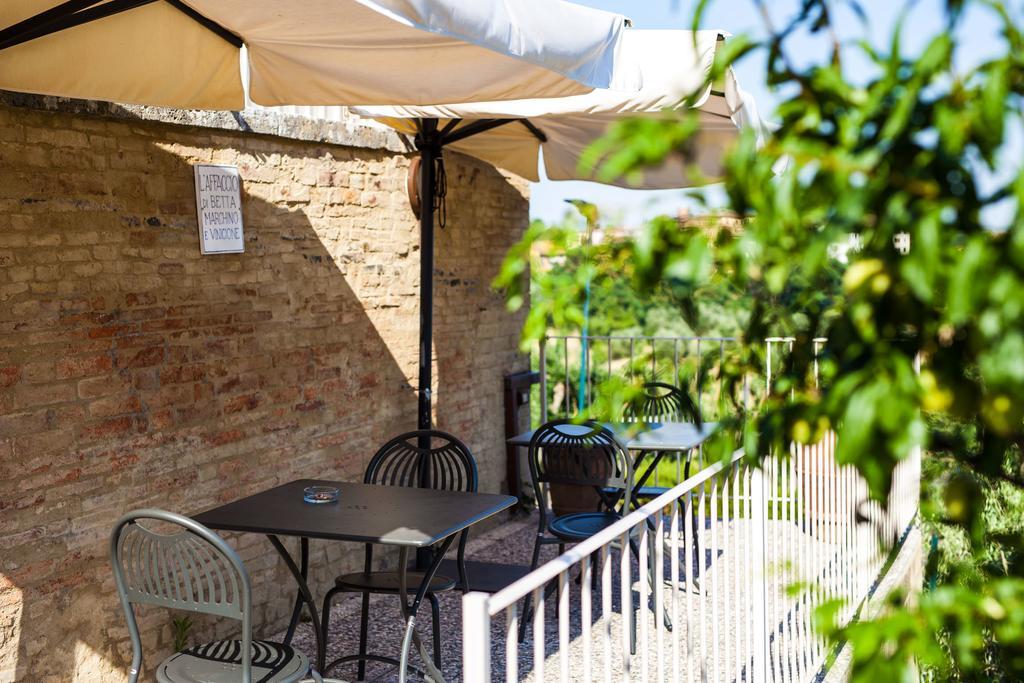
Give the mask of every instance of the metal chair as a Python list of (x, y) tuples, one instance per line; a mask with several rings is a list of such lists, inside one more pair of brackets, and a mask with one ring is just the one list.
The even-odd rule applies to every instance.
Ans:
[(681, 389), (673, 385), (661, 382), (648, 382), (642, 386), (643, 393), (625, 407), (625, 417), (627, 421), (659, 422), (682, 421), (686, 415), (694, 410), (693, 403), (689, 396)]
[[(454, 435), (438, 430), (417, 430), (397, 436), (378, 450), (367, 467), (363, 483), (381, 485), (415, 487), (467, 492), (477, 492), (478, 480), (476, 462), (468, 447)], [(373, 544), (365, 544), (364, 571), (337, 576), (334, 587), (325, 595), (322, 614), (324, 642), (327, 642), (331, 603), (337, 593), (362, 593), (359, 654), (341, 657), (328, 664), (325, 671), (341, 663), (358, 661), (358, 680), (364, 680), (366, 661), (375, 661), (400, 665), (398, 659), (367, 653), (369, 599), (371, 594), (399, 595), (399, 571), (372, 571)], [(437, 594), (460, 587), (465, 594), (469, 589), (464, 558), (468, 532), (468, 528), (459, 535), (457, 550), (458, 583), (455, 578), (434, 574), (426, 594), (432, 610), (434, 663), (440, 669), (440, 609)], [(406, 575), (409, 586), (419, 584), (425, 576), (424, 572), (408, 571)]]
[[(623, 418), (628, 422), (656, 423), (661, 422), (681, 422), (696, 414), (696, 407), (688, 394), (677, 386), (661, 382), (648, 382), (643, 385), (641, 395), (625, 406)], [(669, 487), (658, 486), (655, 481), (655, 485), (647, 485), (643, 483), (635, 489), (634, 504), (642, 500), (649, 500), (657, 497), (668, 491)], [(688, 479), (691, 462), (687, 457), (682, 474), (682, 480)], [(642, 471), (640, 466), (644, 453), (636, 464), (638, 471)]]
[[(556, 544), (561, 555), (567, 543), (577, 543), (610, 526), (621, 518), (621, 511), (627, 511), (630, 505), (633, 475), (633, 465), (627, 449), (610, 430), (595, 422), (577, 424), (567, 419), (545, 423), (534, 433), (529, 446), (529, 465), (533, 486), (538, 499), (539, 521), (531, 563), (531, 571), (538, 567), (540, 550), (543, 545)], [(594, 489), (595, 499), (605, 510), (556, 515), (549, 521), (548, 500), (552, 485)], [(519, 641), (525, 638), (530, 602), (527, 596), (520, 624)], [(623, 506), (616, 512), (616, 505), (620, 500)]]
[[(663, 422), (680, 422), (700, 414), (690, 395), (680, 388), (663, 382), (650, 382), (643, 385), (643, 393), (625, 407), (624, 416), (625, 421), (650, 423)], [(652, 500), (668, 491), (670, 487), (646, 484), (650, 473), (645, 471), (641, 475), (642, 480), (635, 490), (634, 505), (638, 505), (642, 501)], [(688, 479), (691, 467), (691, 457), (686, 457), (682, 470), (680, 481)], [(690, 521), (693, 536), (697, 533), (697, 516), (692, 515)], [(696, 546), (694, 552), (695, 566), (700, 567)], [(638, 469), (646, 453), (642, 452), (636, 463)], [(652, 535), (651, 558), (654, 556)], [(677, 461), (677, 480), (680, 474)], [(648, 523), (652, 530), (655, 525)]]
[[(112, 533), (110, 551), (115, 581), (126, 616), (133, 648), (129, 683), (138, 681), (143, 659), (142, 646), (133, 604), (146, 604), (231, 618), (242, 621), (241, 639), (216, 641), (195, 646), (172, 655), (159, 664), (155, 672), (155, 680), (165, 683), (225, 680), (226, 675), (246, 683), (259, 682), (290, 683), (311, 675), (315, 681), (322, 681), (318, 673), (311, 671), (308, 658), (288, 645), (268, 641), (252, 640), (250, 579), (237, 553), (209, 529), (184, 516), (158, 509), (140, 509), (128, 513), (118, 521)], [(170, 533), (161, 533), (147, 528), (140, 523), (146, 520), (174, 525), (178, 529)]]

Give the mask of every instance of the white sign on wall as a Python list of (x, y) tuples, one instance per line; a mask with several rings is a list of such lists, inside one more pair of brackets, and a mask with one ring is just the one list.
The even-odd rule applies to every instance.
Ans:
[(194, 165), (199, 234), (202, 254), (233, 253), (244, 253), (244, 243), (240, 193), (240, 179), (237, 167), (218, 165)]

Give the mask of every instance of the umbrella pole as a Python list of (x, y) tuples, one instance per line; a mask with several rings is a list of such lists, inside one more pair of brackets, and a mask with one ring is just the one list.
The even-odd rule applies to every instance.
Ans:
[(423, 119), (420, 125), (420, 131), (415, 140), (421, 158), (420, 169), (420, 227), (421, 233), (420, 276), (421, 297), (420, 306), (419, 365), (418, 392), (418, 429), (430, 429), (432, 425), (432, 340), (433, 306), (435, 162), (440, 153), (437, 119)]
[[(486, 119), (458, 127), (460, 120), (454, 119), (448, 122), (444, 129), (439, 129), (439, 119), (426, 118), (417, 120), (418, 132), (413, 142), (420, 155), (420, 209), (419, 214), (421, 235), (420, 276), (421, 291), (418, 384), (418, 408), (417, 429), (423, 430), (432, 428), (432, 362), (433, 290), (435, 209), (436, 193), (436, 162), (441, 156), (444, 145), (508, 124), (516, 119)], [(523, 118), (522, 122), (543, 143), (547, 138), (534, 126)], [(421, 485), (428, 486), (426, 468), (421, 468)]]
[[(434, 240), (435, 162), (441, 153), (440, 140), (436, 119), (422, 119), (419, 126), (420, 131), (414, 140), (420, 155), (420, 228), (421, 232), (420, 277), (421, 298), (420, 309), (418, 400), (418, 429), (425, 430), (432, 428), (432, 350), (433, 302)], [(434, 556), (430, 548), (417, 549), (415, 566), (418, 571), (423, 571), (429, 566)], [(424, 458), (420, 465), (420, 486), (430, 487), (430, 470)], [(429, 449), (429, 439), (421, 439), (420, 449)]]

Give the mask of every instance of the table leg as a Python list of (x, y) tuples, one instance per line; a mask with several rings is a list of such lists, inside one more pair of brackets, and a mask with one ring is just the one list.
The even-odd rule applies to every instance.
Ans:
[[(638, 502), (637, 495), (659, 463), (665, 451), (640, 451), (633, 462), (634, 476), (642, 464), (643, 459), (652, 452), (655, 456), (653, 462), (648, 466), (639, 479), (635, 478), (630, 491), (630, 508), (635, 509), (641, 506)], [(614, 511), (616, 506), (625, 494), (616, 494), (612, 497), (606, 495), (601, 487), (595, 485), (595, 489), (601, 499), (600, 503), (607, 507), (609, 511)], [(627, 514), (632, 510), (622, 509), (622, 516)]]
[[(284, 641), (284, 645), (290, 645), (299, 620), (304, 602), (300, 591), (296, 596), (296, 598), (289, 624)], [(301, 563), (300, 570), (302, 577), (308, 578), (308, 539), (303, 536), (300, 540)]]
[[(304, 602), (310, 613), (317, 646), (317, 670), (323, 670), (326, 656), (325, 644), (323, 639), (322, 626), (317, 609), (307, 582), (308, 566), (308, 542), (307, 538), (302, 538), (302, 569), (297, 565), (291, 555), (276, 535), (268, 535), (268, 539), (285, 562), (287, 567), (298, 584), (299, 594), (297, 598), (297, 607), (300, 601)], [(293, 612), (293, 621), (297, 616), (297, 612)]]
[[(667, 451), (653, 451), (654, 459), (644, 471), (635, 485), (634, 492), (638, 493), (655, 470)], [(683, 480), (688, 480), (692, 461), (693, 449), (686, 451), (686, 460), (683, 475)], [(656, 555), (653, 547), (655, 543), (664, 542), (664, 539), (657, 538), (650, 536), (650, 560), (652, 564)], [(634, 463), (634, 470), (638, 469), (646, 456), (652, 453), (652, 451), (641, 451)], [(664, 615), (665, 628), (672, 631), (672, 623), (666, 611)], [(655, 567), (649, 563), (648, 569), (650, 580), (653, 585), (655, 574)], [(690, 521), (694, 535), (696, 534), (697, 521), (695, 515)], [(631, 500), (631, 505), (635, 508), (641, 507), (635, 494)], [(656, 527), (652, 520), (647, 520), (648, 527), (653, 531)], [(698, 569), (694, 577), (694, 583), (699, 586)], [(696, 558), (697, 550), (695, 546), (694, 553)], [(672, 588), (678, 591), (678, 585)]]
[[(694, 586), (699, 589), (699, 585), (700, 579), (699, 575), (703, 566), (695, 541), (693, 547), (692, 557), (688, 557), (683, 561), (688, 561), (692, 563), (692, 575)], [(693, 461), (694, 451), (691, 449), (686, 451), (686, 455), (685, 462), (682, 473), (682, 480), (684, 481), (689, 478)], [(683, 520), (683, 525), (690, 524), (690, 536), (695, 539), (697, 534), (698, 521), (695, 513), (692, 513), (688, 520)], [(698, 450), (698, 469), (702, 469), (702, 456)], [(678, 590), (679, 586), (673, 586), (673, 590)], [(688, 493), (687, 496), (692, 498), (692, 493)], [(687, 589), (689, 592), (690, 588), (688, 585)]]
[[(667, 451), (658, 450), (656, 451), (640, 451), (634, 463), (634, 471), (635, 473), (642, 463), (644, 458), (653, 453), (654, 457), (653, 460), (636, 482), (634, 486), (634, 494), (639, 493), (639, 491), (645, 484), (657, 467)], [(630, 501), (634, 508), (639, 507), (635, 494)]]
[[(694, 539), (692, 543), (692, 558), (688, 558), (693, 564), (692, 575), (694, 587), (698, 592), (701, 590), (701, 575), (704, 568), (705, 558), (702, 557), (696, 541), (698, 534), (699, 521), (696, 508), (691, 505), (691, 514), (689, 522), (691, 527), (691, 537)], [(688, 479), (693, 458), (693, 450), (688, 453), (685, 469), (684, 477)], [(698, 451), (698, 471), (703, 469), (702, 446)], [(690, 591), (689, 585), (686, 590)]]
[(399, 567), (399, 603), (403, 619), (406, 624), (399, 661), (399, 683), (406, 683), (407, 677), (409, 653), (411, 646), (414, 642), (430, 678), (437, 683), (444, 683), (443, 677), (428, 654), (415, 628), (415, 620), (418, 609), (440, 564), (455, 539), (454, 534), (443, 541), (440, 548), (434, 553), (433, 560), (425, 573), (411, 605), (408, 602), (407, 578), (408, 564), (408, 548), (403, 546), (400, 550)]

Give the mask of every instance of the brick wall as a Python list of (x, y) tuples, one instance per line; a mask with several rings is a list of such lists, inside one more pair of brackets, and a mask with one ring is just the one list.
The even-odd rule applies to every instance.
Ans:
[[(374, 448), (395, 433), (415, 426), (416, 343), (418, 328), (418, 229), (403, 193), (408, 159), (398, 153), (196, 127), (0, 106), (0, 681), (123, 680), (131, 651), (106, 556), (108, 533), (118, 515), (134, 507), (154, 506), (190, 513), (300, 476), (357, 479)], [(501, 376), (526, 366), (516, 347), (520, 322), (488, 288), (505, 250), (527, 225), (525, 183), (457, 154), (449, 158), (449, 225), (438, 232), (435, 335), (437, 424), (462, 436), (478, 457), (484, 490), (497, 491), (503, 477)], [(244, 180), (245, 255), (199, 255), (191, 163), (236, 164)], [(291, 599), (287, 574), (265, 540), (254, 536), (233, 537), (253, 578), (257, 636), (280, 628)], [(360, 557), (354, 546), (312, 543), (318, 585)], [(169, 652), (169, 613), (153, 610), (141, 619), (149, 665)], [(198, 636), (230, 631), (223, 624), (200, 625)]]

